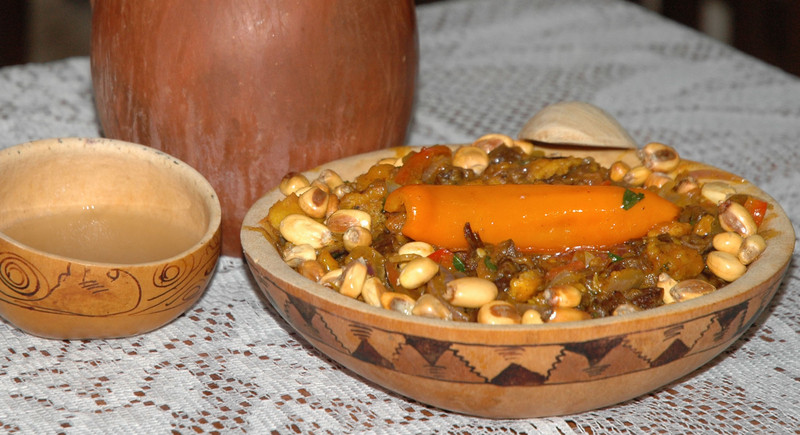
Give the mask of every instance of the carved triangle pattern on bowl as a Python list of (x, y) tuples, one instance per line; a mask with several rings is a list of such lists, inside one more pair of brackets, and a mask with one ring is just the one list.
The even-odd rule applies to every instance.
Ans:
[[(313, 305), (269, 282), (269, 299), (291, 325), (307, 339), (328, 349), (363, 362), (408, 375), (464, 384), (490, 384), (500, 386), (534, 386), (585, 382), (618, 376), (635, 371), (642, 371), (708, 352), (717, 353), (743, 332), (768, 301), (769, 291), (738, 304), (679, 324), (582, 342), (509, 346), (442, 341), (369, 326)], [(499, 357), (487, 357), (488, 353)]]

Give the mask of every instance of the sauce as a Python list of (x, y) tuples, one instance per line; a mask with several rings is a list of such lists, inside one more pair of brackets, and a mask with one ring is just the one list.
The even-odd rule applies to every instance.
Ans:
[(144, 210), (129, 210), (112, 207), (102, 208), (88, 207), (56, 214), (41, 216), (16, 222), (1, 230), (6, 235), (28, 246), (46, 252), (85, 261), (125, 264), (131, 264), (155, 261), (173, 256), (189, 248), (199, 241), (199, 235), (188, 228), (166, 221)]

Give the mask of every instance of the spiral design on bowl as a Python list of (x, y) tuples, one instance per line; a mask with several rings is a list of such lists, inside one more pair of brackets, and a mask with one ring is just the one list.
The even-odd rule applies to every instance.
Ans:
[(170, 263), (163, 266), (154, 276), (153, 282), (156, 287), (169, 287), (173, 285), (177, 282), (180, 282), (185, 273), (188, 269), (185, 264), (181, 263)]
[(43, 275), (31, 262), (20, 256), (15, 254), (6, 252), (7, 253), (0, 253), (0, 293), (15, 300), (23, 300), (30, 301), (42, 299), (49, 294), (50, 287)]
[(221, 244), (212, 242), (208, 247), (178, 261), (166, 264), (155, 271), (152, 278), (154, 287), (164, 290), (147, 300), (147, 306), (140, 312), (157, 312), (175, 309), (187, 303), (193, 302), (204, 289), (209, 277), (213, 273)]

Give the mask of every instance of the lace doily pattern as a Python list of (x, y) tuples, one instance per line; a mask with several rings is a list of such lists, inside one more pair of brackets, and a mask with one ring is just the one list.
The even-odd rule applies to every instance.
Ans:
[[(316, 351), (262, 298), (242, 259), (223, 257), (203, 298), (186, 314), (158, 331), (123, 340), (58, 341), (35, 338), (0, 322), (0, 430), (12, 433), (224, 433), (542, 433), (546, 434), (721, 433), (797, 433), (800, 420), (800, 274), (794, 261), (776, 296), (742, 338), (697, 372), (644, 396), (613, 407), (565, 417), (517, 420), (488, 420), (451, 413), (417, 403), (361, 379)], [(589, 101), (612, 113), (640, 144), (656, 140), (674, 146), (682, 156), (728, 169), (754, 182), (778, 200), (796, 225), (800, 220), (800, 146), (800, 80), (622, 0), (449, 0), (419, 7), (418, 18), (421, 55), (416, 108), (408, 142), (414, 144), (465, 142), (490, 131), (514, 135), (529, 117), (546, 104), (571, 99)], [(44, 137), (101, 135), (94, 108), (88, 59), (82, 57), (44, 64), (0, 68), (0, 148)]]

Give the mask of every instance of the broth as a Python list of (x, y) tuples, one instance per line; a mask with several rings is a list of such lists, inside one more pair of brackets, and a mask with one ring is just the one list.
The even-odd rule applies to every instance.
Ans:
[(184, 251), (199, 241), (199, 235), (187, 228), (160, 219), (145, 210), (130, 210), (115, 208), (86, 208), (61, 213), (41, 216), (17, 222), (3, 229), (2, 232), (21, 243), (42, 251), (85, 261), (126, 264), (150, 262), (170, 257)]

